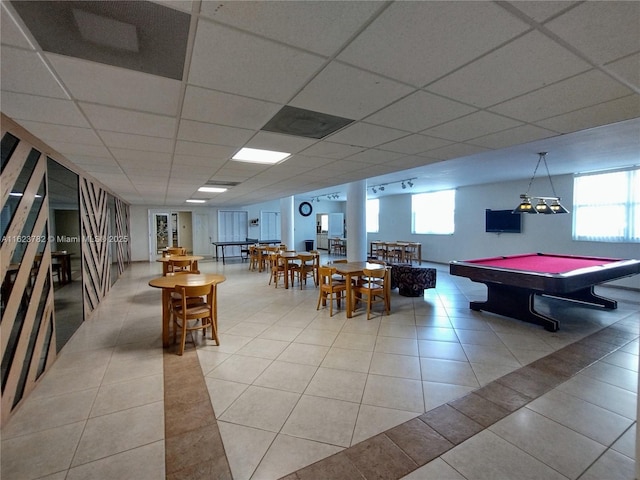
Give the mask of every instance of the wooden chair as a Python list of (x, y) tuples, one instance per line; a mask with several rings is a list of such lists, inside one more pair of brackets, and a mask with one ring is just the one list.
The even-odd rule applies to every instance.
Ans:
[(189, 260), (175, 260), (169, 259), (167, 267), (167, 273), (179, 273), (177, 272), (186, 273), (200, 273), (196, 268), (195, 270), (193, 261)]
[(300, 289), (302, 289), (303, 280), (306, 287), (308, 277), (312, 277), (316, 287), (318, 286), (316, 274), (316, 259), (317, 257), (310, 253), (299, 253), (300, 264), (294, 270), (298, 277), (298, 281), (300, 285)]
[(338, 308), (340, 308), (340, 303), (346, 292), (346, 284), (343, 282), (337, 282), (333, 277), (335, 273), (335, 268), (319, 266), (319, 296), (317, 304), (317, 310), (319, 310), (321, 302), (325, 305), (329, 300), (330, 316), (333, 316), (333, 301), (335, 300)]
[[(181, 301), (172, 304), (173, 329), (173, 342), (176, 342), (178, 328), (181, 330), (181, 341), (178, 355), (183, 355), (186, 339), (186, 335), (188, 331), (202, 330), (204, 338), (207, 328), (211, 327), (211, 338), (216, 341), (216, 345), (220, 345), (217, 329), (216, 287), (213, 283), (208, 285), (198, 286), (176, 285), (174, 292), (179, 294)], [(193, 301), (200, 297), (200, 301)]]
[(316, 286), (318, 285), (319, 281), (319, 274), (318, 270), (320, 266), (320, 252), (317, 250), (311, 250), (309, 253), (314, 256), (314, 262), (315, 282)]
[(420, 259), (418, 256), (419, 249), (418, 248), (419, 244), (414, 242), (410, 242), (405, 248), (405, 262), (411, 264), (415, 261), (419, 263)]
[(249, 247), (248, 251), (249, 261), (250, 259), (249, 266), (249, 270), (252, 271), (260, 268), (260, 257), (261, 259), (260, 251), (257, 246), (253, 245)]
[(166, 256), (182, 255), (186, 255), (186, 248), (182, 247), (169, 247), (162, 253), (168, 255)]
[(269, 257), (270, 267), (270, 277), (269, 284), (270, 286), (273, 280), (274, 284), (277, 289), (279, 277), (284, 279), (285, 271), (285, 267), (284, 262), (278, 253), (271, 253)]
[(362, 281), (360, 284), (353, 287), (354, 295), (353, 304), (355, 309), (359, 301), (363, 302), (363, 296), (366, 296), (367, 308), (367, 319), (370, 319), (371, 310), (374, 303), (383, 303), (385, 312), (389, 315), (390, 309), (389, 269), (363, 269)]

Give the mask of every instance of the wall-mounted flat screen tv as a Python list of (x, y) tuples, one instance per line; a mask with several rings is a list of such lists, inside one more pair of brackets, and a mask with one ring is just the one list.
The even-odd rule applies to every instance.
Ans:
[(503, 233), (521, 233), (522, 229), (522, 215), (518, 213), (514, 214), (511, 210), (496, 210), (486, 209), (485, 214), (485, 218), (486, 232)]

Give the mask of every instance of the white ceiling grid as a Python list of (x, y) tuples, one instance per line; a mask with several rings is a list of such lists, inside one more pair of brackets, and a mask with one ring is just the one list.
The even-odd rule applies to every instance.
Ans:
[[(189, 198), (207, 198), (209, 206), (241, 206), (291, 195), (310, 196), (368, 177), (372, 185), (416, 177), (414, 191), (529, 177), (539, 150), (546, 150), (553, 175), (637, 164), (640, 150), (640, 1), (593, 2), (535, 1), (502, 2), (474, 1), (435, 2), (323, 1), (258, 2), (166, 1), (156, 3), (193, 15), (183, 81), (43, 51), (10, 2), (2, 1), (1, 110), (131, 204), (181, 205)], [(356, 122), (320, 140), (261, 131), (262, 126), (285, 105), (352, 119)], [(277, 166), (243, 164), (229, 160), (242, 146), (291, 152), (293, 156)], [(222, 194), (201, 194), (196, 190), (208, 180), (241, 182)], [(390, 186), (384, 194), (401, 193)]]

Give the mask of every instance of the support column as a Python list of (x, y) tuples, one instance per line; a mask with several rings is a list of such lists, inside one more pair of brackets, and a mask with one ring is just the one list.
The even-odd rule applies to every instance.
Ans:
[(294, 197), (292, 196), (280, 199), (281, 225), (281, 242), (287, 245), (287, 249), (295, 249), (294, 240)]
[(347, 257), (348, 261), (365, 261), (367, 257), (366, 207), (366, 180), (353, 182), (348, 184), (347, 189), (346, 221), (347, 235)]

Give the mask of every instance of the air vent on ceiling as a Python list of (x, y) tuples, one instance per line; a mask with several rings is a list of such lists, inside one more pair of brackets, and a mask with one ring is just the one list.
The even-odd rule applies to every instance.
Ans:
[(353, 122), (354, 120), (289, 106), (284, 106), (276, 115), (263, 126), (261, 130), (271, 132), (317, 139), (321, 139)]
[(229, 188), (240, 184), (240, 182), (234, 182), (222, 181), (210, 180), (205, 183), (206, 186), (223, 187)]

